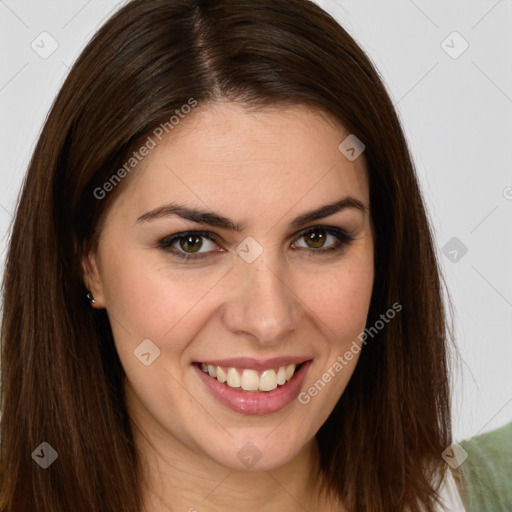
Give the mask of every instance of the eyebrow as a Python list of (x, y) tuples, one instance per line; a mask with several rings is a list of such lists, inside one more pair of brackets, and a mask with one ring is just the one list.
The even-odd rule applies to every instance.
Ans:
[[(175, 215), (187, 220), (220, 228), (235, 232), (242, 232), (245, 228), (245, 224), (237, 223), (217, 213), (188, 207), (173, 203), (169, 203), (148, 212), (142, 215), (137, 219), (136, 223), (141, 223), (170, 216)], [(353, 197), (344, 197), (344, 198), (304, 213), (293, 219), (290, 223), (291, 228), (297, 228), (306, 224), (348, 209), (355, 209), (368, 214), (368, 208), (359, 200)]]

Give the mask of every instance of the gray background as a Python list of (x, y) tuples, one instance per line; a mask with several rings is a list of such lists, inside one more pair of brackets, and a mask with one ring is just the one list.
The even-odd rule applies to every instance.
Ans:
[[(492, 430), (512, 420), (512, 222), (512, 0), (468, 1), (397, 0), (349, 1), (318, 0), (318, 4), (331, 13), (362, 46), (379, 69), (398, 110), (414, 157), (436, 236), (441, 264), (454, 303), (457, 341), (462, 357), (460, 367), (454, 370), (454, 431), (456, 441)], [(51, 104), (70, 67), (86, 43), (104, 20), (124, 2), (111, 0), (0, 0), (0, 155), (0, 269), (3, 269), (8, 232), (20, 187), (36, 140)], [(47, 54), (58, 44), (51, 56)]]

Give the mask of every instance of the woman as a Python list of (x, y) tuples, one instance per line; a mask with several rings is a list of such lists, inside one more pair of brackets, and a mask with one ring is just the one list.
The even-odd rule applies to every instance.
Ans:
[(127, 4), (100, 29), (73, 67), (52, 108), (31, 161), (12, 232), (4, 282), (2, 375), (1, 506), (2, 511), (318, 510), (327, 511), (438, 511), (451, 481), (441, 454), (451, 442), (447, 352), (448, 337), (439, 276), (430, 230), (410, 155), (392, 103), (368, 58), (344, 30), (315, 4), (304, 0), (240, 1), (135, 0)]

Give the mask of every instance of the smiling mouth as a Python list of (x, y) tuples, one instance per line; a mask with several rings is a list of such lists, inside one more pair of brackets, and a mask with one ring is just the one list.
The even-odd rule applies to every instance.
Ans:
[(254, 369), (244, 369), (232, 367), (226, 367), (202, 363), (196, 363), (199, 368), (210, 377), (226, 386), (240, 391), (255, 392), (269, 392), (283, 386), (290, 381), (304, 363), (296, 364), (291, 364), (268, 369), (262, 371), (258, 371)]

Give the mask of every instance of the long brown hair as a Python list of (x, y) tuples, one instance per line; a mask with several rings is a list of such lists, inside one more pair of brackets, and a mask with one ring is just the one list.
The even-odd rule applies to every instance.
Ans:
[[(193, 97), (200, 105), (224, 98), (256, 108), (305, 104), (329, 112), (364, 143), (369, 175), (371, 212), (375, 230), (375, 280), (368, 321), (372, 326), (394, 302), (403, 305), (402, 311), (363, 348), (358, 365), (336, 408), (318, 433), (322, 468), (330, 489), (341, 498), (349, 511), (384, 512), (432, 510), (436, 499), (436, 484), (445, 471), (440, 454), (451, 442), (447, 349), (450, 336), (441, 295), (442, 287), (430, 228), (409, 151), (394, 107), (374, 67), (359, 46), (335, 20), (309, 0), (133, 0), (121, 9), (100, 29), (78, 58), (54, 103), (32, 157), (13, 224), (3, 285), (4, 309), (2, 328), (2, 388), (0, 508), (3, 512), (91, 512), (141, 512), (141, 471), (123, 398), (123, 369), (117, 356), (106, 311), (89, 308), (80, 265), (84, 244), (94, 245), (107, 210), (129, 177), (101, 200), (94, 194), (125, 162), (135, 147)], [(59, 458), (45, 470), (33, 461), (31, 453), (44, 441), (56, 449)]]

